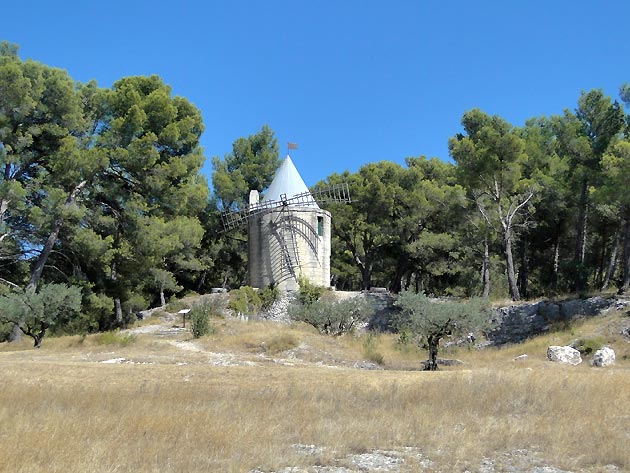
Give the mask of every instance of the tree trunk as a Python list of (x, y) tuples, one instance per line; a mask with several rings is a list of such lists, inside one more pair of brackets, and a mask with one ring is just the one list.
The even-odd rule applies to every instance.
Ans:
[(601, 241), (599, 258), (597, 271), (595, 281), (595, 285), (600, 288), (603, 284), (604, 275), (606, 263), (605, 264), (606, 259), (607, 241), (608, 237), (605, 226), (601, 227), (600, 235)]
[(556, 235), (555, 239), (554, 248), (553, 260), (552, 275), (552, 289), (555, 294), (558, 290), (559, 276), (559, 250), (560, 244), (559, 239), (559, 235)]
[(163, 288), (160, 288), (160, 295), (161, 307), (165, 307), (166, 305), (165, 297)]
[(362, 279), (362, 290), (369, 290), (371, 287), (371, 268), (366, 267), (362, 267), (361, 269)]
[(520, 266), (518, 274), (518, 286), (521, 297), (527, 298), (528, 282), (528, 269), (527, 246), (527, 235), (523, 233), (520, 243), (519, 248)]
[(23, 334), (23, 321), (14, 324), (10, 335), (9, 336), (9, 341), (12, 342), (19, 342), (22, 340)]
[(361, 258), (353, 251), (354, 258), (361, 273), (362, 280), (361, 281), (361, 290), (369, 290), (371, 286), (371, 264), (368, 260), (367, 255), (364, 256), (365, 262), (361, 260)]
[(520, 300), (520, 296), (519, 291), (516, 280), (513, 257), (512, 250), (512, 238), (509, 229), (507, 229), (504, 234), (504, 249), (507, 267), (507, 273), (510, 295), (511, 299), (514, 301)]
[[(197, 286), (197, 292), (201, 294), (202, 292), (203, 287), (205, 284), (206, 279), (207, 275), (207, 271), (205, 269), (202, 273), (201, 277)], [(331, 286), (334, 286), (334, 275), (331, 275)]]
[[(122, 327), (123, 323), (123, 315), (121, 301), (117, 294), (114, 299), (115, 319), (115, 323), (117, 327)], [(113, 262), (111, 268), (111, 273), (110, 277), (115, 287), (115, 291), (118, 292), (117, 282), (118, 280), (117, 275), (117, 271), (116, 262)]]
[(484, 251), (482, 265), (482, 273), (483, 289), (482, 298), (488, 298), (490, 291), (490, 266), (489, 249), (488, 238), (487, 233), (484, 237)]
[(438, 368), (437, 362), (437, 358), (439, 347), (439, 343), (441, 336), (437, 335), (429, 335), (428, 340), (429, 349), (428, 351), (429, 357), (424, 369), (428, 371), (436, 371)]
[(584, 266), (586, 242), (587, 211), (588, 201), (588, 182), (587, 178), (584, 178), (581, 185), (580, 197), (578, 207), (578, 218), (576, 230), (576, 244), (574, 258), (574, 267), (575, 271), (574, 288), (576, 292), (580, 292), (585, 289)]
[(39, 283), (44, 267), (51, 252), (56, 242), (58, 235), (63, 223), (63, 219), (59, 218), (55, 221), (54, 226), (45, 243), (32, 271), (28, 285), (26, 287), (26, 291), (35, 292)]
[(115, 318), (116, 324), (119, 328), (123, 326), (123, 314), (122, 309), (121, 302), (120, 298), (116, 297), (114, 300), (115, 308)]
[[(25, 290), (35, 292), (39, 283), (44, 267), (51, 252), (55, 244), (60, 230), (64, 222), (62, 217), (59, 217), (55, 220), (53, 228), (42, 249), (39, 256), (36, 261), (28, 284)], [(76, 198), (88, 182), (85, 180), (78, 184), (67, 198), (63, 208), (66, 208), (74, 204)]]
[(405, 275), (408, 271), (407, 262), (407, 258), (405, 258), (405, 255), (401, 255), (398, 259), (396, 266), (394, 277), (390, 280), (389, 291), (396, 294), (402, 290), (402, 281)]
[(619, 249), (622, 239), (622, 233), (620, 229), (617, 229), (613, 242), (613, 247), (612, 245), (610, 256), (601, 287), (602, 292), (607, 290), (609, 286), (611, 279), (615, 272), (617, 263), (617, 258)]
[(627, 292), (630, 287), (630, 218), (625, 219), (624, 242), (624, 276), (622, 285), (619, 290), (619, 294), (623, 294)]
[(26, 328), (22, 327), (20, 329), (24, 334), (30, 336), (34, 341), (34, 348), (38, 349), (41, 348), (41, 344), (46, 332), (46, 331), (49, 326), (47, 322), (40, 322), (40, 328), (38, 332), (34, 327), (26, 326)]

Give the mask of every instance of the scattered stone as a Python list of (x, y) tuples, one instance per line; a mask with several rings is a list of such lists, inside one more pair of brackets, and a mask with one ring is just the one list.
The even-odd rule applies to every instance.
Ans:
[(612, 464), (608, 464), (603, 467), (604, 471), (612, 473), (612, 472), (616, 472), (620, 471), (618, 467), (616, 465)]
[[(445, 366), (452, 366), (463, 365), (464, 363), (463, 361), (456, 359), (451, 359), (437, 358), (437, 360), (436, 361), (438, 365)], [(425, 360), (427, 361), (423, 361), (420, 363), (424, 366), (422, 367), (426, 367), (430, 364), (429, 360)]]
[(543, 466), (541, 467), (535, 467), (529, 470), (529, 473), (572, 473), (569, 471), (560, 469), (553, 467), (547, 466)]
[[(315, 466), (312, 470), (315, 473), (358, 473), (354, 470), (351, 470), (347, 468), (338, 466)], [(306, 473), (311, 473), (311, 470), (303, 470)]]
[(372, 370), (378, 370), (383, 369), (377, 364), (372, 362), (364, 361), (358, 361), (353, 364), (353, 367), (357, 369)]
[(615, 305), (608, 310), (610, 310), (614, 309), (620, 311), (627, 311), (630, 307), (630, 300), (620, 299), (618, 299)]
[(610, 366), (615, 364), (615, 352), (609, 347), (603, 347), (595, 352), (591, 365), (598, 367), (603, 367)]
[(352, 464), (362, 470), (373, 471), (386, 471), (399, 470), (400, 465), (404, 464), (404, 460), (391, 452), (377, 451), (370, 453), (357, 454), (349, 456), (348, 459)]
[(260, 314), (260, 318), (273, 321), (287, 324), (292, 323), (288, 313), (288, 309), (298, 296), (295, 292), (290, 292), (284, 291), (280, 293), (278, 298), (265, 313)]
[(547, 352), (547, 357), (550, 361), (560, 363), (562, 364), (577, 365), (581, 363), (582, 359), (579, 351), (569, 346), (549, 346)]
[(483, 458), (479, 468), (479, 473), (493, 473), (496, 471), (495, 468), (495, 461), (487, 458)]
[(528, 355), (527, 354), (523, 354), (514, 358), (513, 361), (520, 361), (528, 359)]
[(312, 445), (306, 444), (293, 444), (292, 447), (299, 453), (305, 455), (315, 455), (323, 453), (327, 448), (323, 446)]
[(108, 364), (119, 364), (124, 362), (127, 360), (124, 358), (112, 358), (114, 359), (110, 359), (102, 361), (99, 363)]

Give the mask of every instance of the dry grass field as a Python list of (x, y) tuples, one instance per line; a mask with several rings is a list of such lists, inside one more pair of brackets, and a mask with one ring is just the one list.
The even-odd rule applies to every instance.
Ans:
[[(144, 324), (133, 333), (45, 339), (41, 350), (34, 350), (28, 345), (0, 345), (0, 471), (15, 473), (56, 472), (216, 472), (485, 471), (593, 471), (630, 471), (630, 344), (616, 329), (629, 318), (619, 313), (585, 321), (516, 346), (479, 350), (460, 348), (443, 355), (463, 360), (465, 364), (433, 373), (417, 370), (425, 354), (411, 347), (401, 350), (393, 335), (324, 338), (308, 327), (214, 319), (215, 334), (194, 341), (187, 331)], [(547, 345), (562, 344), (583, 336), (598, 336), (614, 347), (619, 358), (616, 367), (599, 369), (583, 364), (575, 367), (555, 365), (544, 360)], [(382, 357), (381, 370), (362, 369), (375, 352)], [(512, 361), (523, 352), (530, 356), (526, 361)]]

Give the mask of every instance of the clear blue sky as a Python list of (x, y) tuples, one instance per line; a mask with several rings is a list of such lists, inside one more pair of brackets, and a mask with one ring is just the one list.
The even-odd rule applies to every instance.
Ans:
[(405, 157), (423, 155), (448, 159), (447, 139), (461, 130), (460, 117), (474, 106), (521, 126), (528, 117), (561, 113), (566, 108), (574, 109), (581, 90), (600, 88), (617, 99), (619, 85), (630, 80), (630, 33), (630, 2), (569, 0), (473, 1), (373, 1), (365, 0), (155, 1), (113, 0), (101, 2), (31, 0), (4, 2), (0, 10), (0, 38), (20, 45), (20, 56), (68, 70), (76, 81), (96, 80), (106, 88), (123, 76), (159, 74), (177, 95), (184, 96), (201, 109), (206, 129), (201, 141), (207, 158), (204, 172), (211, 177), (210, 157), (228, 153), (235, 138), (255, 133), (266, 123), (274, 130), (284, 156), (287, 141), (297, 142), (300, 148), (291, 155), (308, 186), (335, 172), (356, 171), (364, 163), (387, 160), (403, 163)]

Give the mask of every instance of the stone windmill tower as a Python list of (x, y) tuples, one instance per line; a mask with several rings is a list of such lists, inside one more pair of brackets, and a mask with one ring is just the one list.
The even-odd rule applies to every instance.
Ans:
[(290, 291), (298, 289), (298, 279), (302, 277), (319, 286), (329, 287), (330, 283), (331, 229), (331, 213), (318, 207), (321, 202), (350, 202), (348, 187), (346, 183), (311, 192), (304, 182), (288, 154), (279, 167), (273, 180), (261, 201), (257, 191), (251, 191), (248, 207), (244, 210), (223, 212), (222, 217), (224, 228), (228, 230), (248, 223), (248, 262), (249, 284), (254, 287), (264, 287), (275, 283), (280, 290)]

